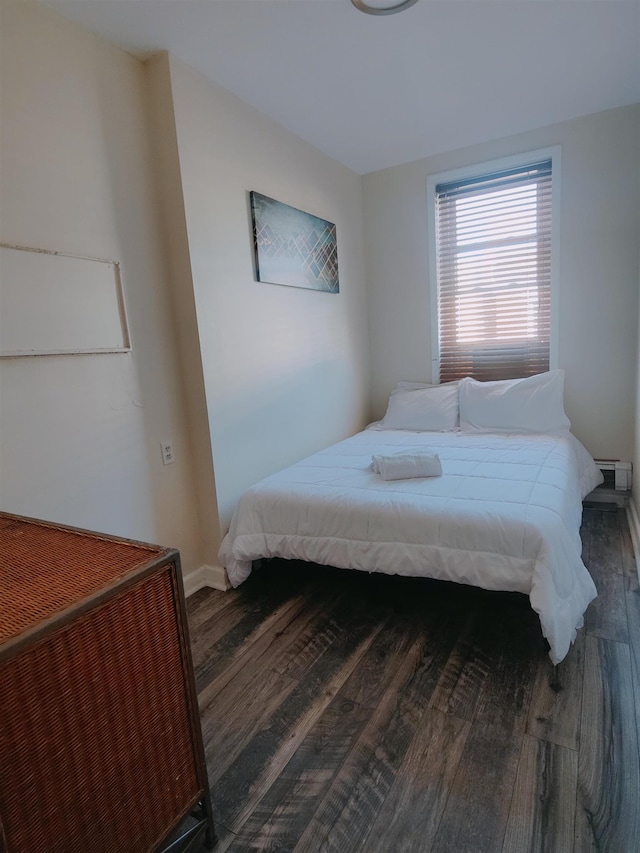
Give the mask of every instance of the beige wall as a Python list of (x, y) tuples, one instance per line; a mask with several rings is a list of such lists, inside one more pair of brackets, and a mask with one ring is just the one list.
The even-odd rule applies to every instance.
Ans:
[(595, 457), (633, 459), (634, 443), (636, 368), (638, 313), (638, 276), (640, 105), (602, 113), (366, 175), (363, 179), (369, 314), (371, 334), (373, 415), (382, 415), (389, 390), (398, 379), (431, 379), (429, 264), (427, 241), (427, 176), (441, 172), (554, 145), (561, 145), (561, 178), (558, 335), (559, 341), (559, 366), (566, 370), (565, 400), (574, 431)]
[[(121, 261), (133, 348), (132, 354), (0, 359), (0, 508), (178, 546), (187, 571), (212, 562), (239, 494), (254, 481), (361, 428), (369, 416), (369, 369), (372, 365), (373, 415), (381, 414), (391, 385), (400, 378), (430, 378), (430, 342), (426, 200), (426, 175), (550, 145), (562, 145), (559, 330), (559, 362), (567, 373), (567, 408), (576, 432), (595, 456), (633, 458), (640, 466), (640, 391), (637, 370), (640, 107), (624, 108), (359, 177), (165, 54), (144, 65), (50, 12), (21, 1), (1, 3), (0, 241)], [(259, 283), (254, 280), (248, 192), (251, 188), (337, 223), (341, 293), (336, 295)], [(162, 466), (160, 440), (173, 439), (177, 462)]]
[[(252, 483), (362, 428), (368, 413), (368, 335), (364, 280), (361, 179), (173, 58), (169, 63), (186, 222), (220, 520), (224, 531), (240, 494)], [(248, 193), (252, 189), (337, 223), (340, 293), (335, 294), (256, 282), (253, 268), (251, 223)]]
[[(360, 178), (164, 54), (144, 65), (45, 9), (21, 1), (2, 4), (2, 242), (120, 260), (133, 348), (130, 354), (28, 358), (0, 361), (0, 505), (2, 509), (180, 547), (186, 571), (214, 563), (221, 534), (242, 491), (257, 479), (361, 428), (368, 411), (368, 354)], [(337, 295), (258, 283), (254, 280), (248, 191), (253, 188), (337, 223), (341, 292)], [(173, 439), (177, 462), (162, 466), (160, 440)]]
[(146, 70), (149, 113), (152, 141), (154, 176), (159, 198), (164, 245), (167, 253), (173, 315), (176, 323), (181, 377), (185, 395), (188, 425), (193, 457), (197, 462), (193, 470), (195, 491), (202, 550), (202, 565), (217, 572), (218, 578), (206, 577), (207, 581), (224, 586), (224, 574), (217, 564), (217, 556), (221, 540), (209, 419), (206, 400), (204, 371), (200, 351), (199, 327), (195, 299), (175, 123), (175, 119), (169, 74), (169, 59), (167, 53), (159, 53), (146, 62)]
[[(187, 571), (200, 565), (200, 544), (191, 468), (190, 445), (177, 366), (176, 347), (150, 163), (144, 68), (139, 62), (43, 8), (1, 0), (1, 82), (0, 241), (120, 261), (133, 348), (130, 354), (59, 356), (0, 360), (0, 505), (1, 509), (179, 547)], [(177, 462), (163, 467), (160, 441), (173, 439)]]

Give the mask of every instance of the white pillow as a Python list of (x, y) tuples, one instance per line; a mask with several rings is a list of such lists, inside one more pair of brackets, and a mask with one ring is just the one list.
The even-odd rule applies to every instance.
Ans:
[(548, 372), (521, 379), (501, 381), (480, 382), (468, 377), (460, 381), (459, 390), (460, 424), (461, 430), (471, 432), (550, 433), (567, 433), (570, 428), (570, 422), (564, 411), (563, 400), (564, 370), (553, 370)]
[(435, 385), (432, 383), (426, 383), (414, 381), (398, 381), (391, 393), (394, 394), (402, 390), (414, 390), (427, 388), (440, 387), (443, 385), (458, 385), (458, 379), (452, 382)]
[(435, 431), (452, 430), (458, 426), (458, 384), (446, 384), (419, 388), (397, 388), (391, 395), (386, 413), (380, 424), (380, 429), (390, 429), (424, 431)]

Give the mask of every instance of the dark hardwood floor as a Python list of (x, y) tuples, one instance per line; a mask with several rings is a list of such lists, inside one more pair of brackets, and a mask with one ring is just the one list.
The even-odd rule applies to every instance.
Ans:
[[(187, 601), (205, 747), (218, 837), (215, 853), (247, 851), (498, 853), (592, 853), (638, 853), (640, 849), (640, 590), (624, 511), (585, 508), (582, 533), (585, 559), (600, 592), (568, 657), (556, 669), (551, 665), (537, 619), (524, 595), (491, 593), (451, 584), (343, 571), (283, 561), (267, 561), (237, 590), (225, 593), (203, 589)], [(192, 844), (191, 853), (206, 849)]]

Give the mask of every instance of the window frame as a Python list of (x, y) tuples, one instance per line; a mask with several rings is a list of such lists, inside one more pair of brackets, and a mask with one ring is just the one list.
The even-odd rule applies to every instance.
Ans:
[(558, 321), (559, 295), (558, 290), (561, 166), (561, 147), (557, 145), (463, 167), (427, 176), (427, 196), (429, 293), (431, 342), (431, 382), (440, 383), (439, 303), (437, 223), (436, 210), (436, 185), (447, 182), (474, 178), (508, 169), (524, 167), (540, 161), (551, 160), (552, 170), (550, 312), (549, 369), (558, 368)]

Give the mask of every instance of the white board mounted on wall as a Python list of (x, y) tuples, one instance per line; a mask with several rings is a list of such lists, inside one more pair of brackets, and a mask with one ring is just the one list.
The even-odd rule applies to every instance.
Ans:
[(39, 355), (128, 352), (130, 345), (118, 262), (68, 255), (44, 250), (0, 244), (0, 358)]

